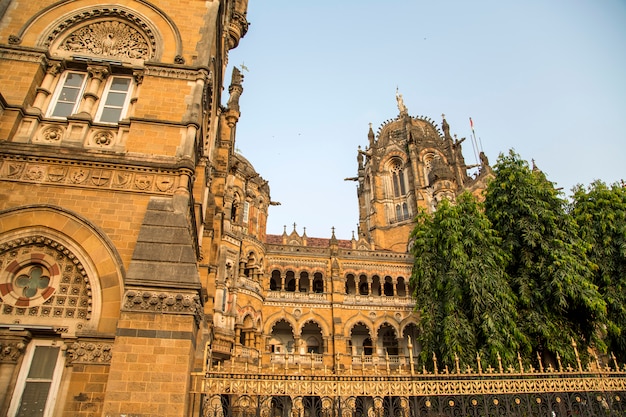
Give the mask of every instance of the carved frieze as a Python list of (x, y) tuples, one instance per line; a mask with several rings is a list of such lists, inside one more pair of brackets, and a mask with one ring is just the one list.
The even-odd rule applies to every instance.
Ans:
[(8, 159), (0, 162), (0, 179), (37, 183), (63, 184), (87, 188), (97, 188), (118, 189), (169, 195), (176, 189), (178, 182), (178, 174), (173, 171), (138, 169), (100, 164), (84, 164), (83, 166), (71, 165), (61, 161), (45, 160), (38, 160), (34, 158), (20, 158)]
[(152, 312), (163, 312), (194, 315), (197, 322), (201, 321), (204, 315), (203, 307), (198, 293), (194, 292), (148, 291), (130, 289), (125, 292), (122, 310), (125, 311)]
[(68, 364), (76, 364), (80, 363), (89, 364), (110, 364), (113, 347), (111, 343), (92, 342), (84, 341), (76, 341), (67, 348)]

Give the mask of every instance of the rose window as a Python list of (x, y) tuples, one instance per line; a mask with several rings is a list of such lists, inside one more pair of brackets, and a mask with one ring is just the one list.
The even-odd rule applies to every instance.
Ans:
[(44, 290), (48, 288), (50, 281), (49, 272), (39, 265), (35, 265), (30, 267), (27, 273), (19, 275), (15, 280), (16, 293), (21, 291), (22, 296), (29, 298), (34, 297), (40, 290)]

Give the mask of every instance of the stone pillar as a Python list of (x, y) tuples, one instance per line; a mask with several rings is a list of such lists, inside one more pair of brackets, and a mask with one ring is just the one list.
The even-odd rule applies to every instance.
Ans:
[(99, 97), (99, 92), (101, 84), (110, 73), (110, 72), (107, 66), (93, 65), (87, 68), (89, 77), (88, 83), (84, 94), (82, 103), (80, 105), (78, 112), (92, 116), (92, 111)]
[(103, 415), (110, 417), (158, 415), (164, 417), (187, 417), (188, 397), (197, 330), (203, 310), (197, 292), (193, 290), (135, 289), (127, 287), (122, 303), (122, 307), (111, 359), (109, 378), (104, 396)]
[(136, 103), (140, 94), (141, 86), (143, 82), (144, 75), (143, 71), (137, 70), (133, 72), (133, 77), (136, 85), (133, 92), (133, 97), (131, 97), (130, 104), (127, 114), (127, 118), (134, 116), (135, 111)]
[(15, 383), (20, 366), (23, 359), (24, 352), (31, 338), (30, 332), (24, 330), (18, 331), (2, 330), (0, 333), (0, 388), (0, 412), (7, 412), (11, 398), (6, 395), (11, 393), (15, 387)]
[(55, 63), (48, 66), (46, 70), (46, 73), (40, 87), (37, 90), (37, 94), (34, 100), (32, 107), (37, 110), (42, 111), (46, 100), (51, 93), (51, 88), (53, 80), (58, 76), (61, 70), (61, 64)]

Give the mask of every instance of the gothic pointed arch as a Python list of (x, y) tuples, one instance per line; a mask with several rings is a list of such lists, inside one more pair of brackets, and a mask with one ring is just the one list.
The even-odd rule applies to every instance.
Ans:
[(361, 324), (366, 327), (370, 335), (375, 335), (375, 329), (372, 325), (371, 320), (364, 314), (361, 312), (348, 320), (347, 320), (344, 326), (344, 337), (349, 339), (352, 331), (353, 327), (359, 324)]
[(316, 313), (311, 312), (302, 316), (299, 321), (301, 323), (299, 327), (299, 334), (301, 334), (303, 330), (308, 323), (315, 323), (320, 328), (322, 336), (329, 336), (331, 331), (329, 326), (322, 316)]
[(280, 311), (273, 314), (266, 319), (263, 331), (264, 334), (271, 334), (275, 326), (278, 322), (283, 321), (290, 325), (292, 330), (295, 336), (295, 329), (297, 328), (297, 324), (294, 318), (286, 315), (284, 311)]
[(79, 331), (114, 332), (119, 314), (125, 272), (120, 258), (112, 243), (101, 230), (82, 217), (65, 209), (55, 207), (34, 205), (14, 208), (0, 212), (0, 321), (33, 325), (40, 323), (57, 323), (64, 334), (74, 334)]

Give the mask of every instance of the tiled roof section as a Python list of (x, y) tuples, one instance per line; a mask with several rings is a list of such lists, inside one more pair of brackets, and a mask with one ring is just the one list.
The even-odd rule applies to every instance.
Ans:
[[(307, 247), (328, 248), (330, 245), (330, 239), (324, 238), (317, 238), (307, 237)], [(282, 235), (272, 235), (268, 234), (266, 237), (266, 243), (269, 244), (281, 245), (283, 241)], [(338, 244), (339, 248), (346, 249), (351, 249), (352, 245), (351, 240), (341, 240), (337, 239)]]
[(266, 237), (266, 243), (269, 244), (275, 244), (279, 245), (282, 244), (282, 235), (275, 235), (267, 234)]

